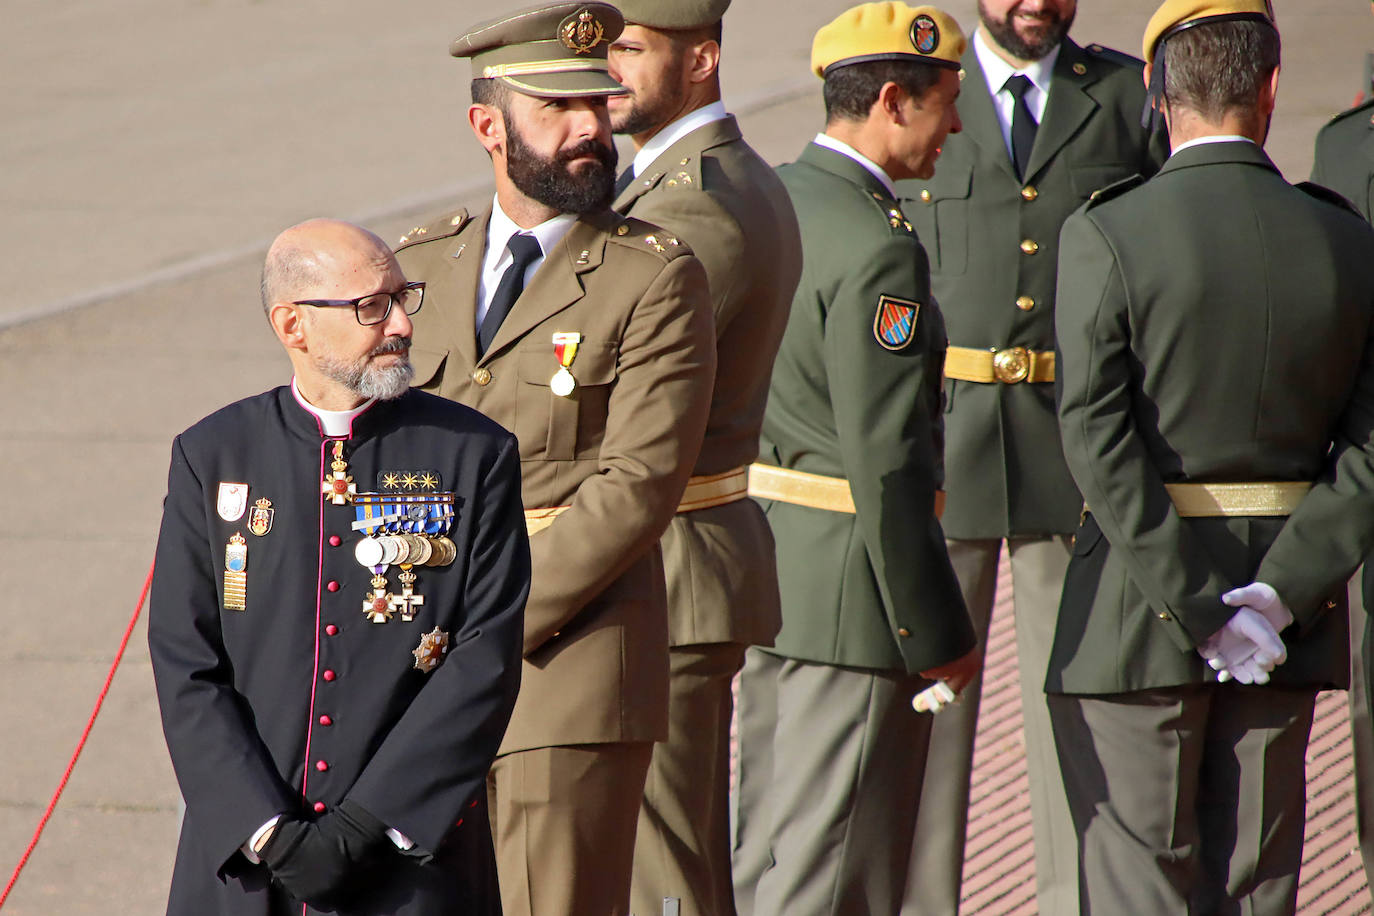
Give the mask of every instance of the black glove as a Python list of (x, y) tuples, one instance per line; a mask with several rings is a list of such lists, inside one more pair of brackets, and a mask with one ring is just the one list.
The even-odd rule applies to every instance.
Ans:
[(274, 832), (259, 854), (278, 882), (297, 900), (318, 907), (328, 907), (345, 898), (347, 889), (365, 868), (392, 845), (386, 834), (386, 825), (361, 807), (345, 800), (330, 813), (313, 822), (284, 816), (277, 824)]

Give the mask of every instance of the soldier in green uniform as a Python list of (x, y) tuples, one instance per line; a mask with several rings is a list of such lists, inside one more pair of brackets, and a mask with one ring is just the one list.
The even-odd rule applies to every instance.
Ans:
[(1061, 237), (1056, 323), (1061, 391), (1059, 414), (1066, 459), (1087, 504), (1067, 572), (1046, 686), (1067, 792), (1079, 835), (1083, 913), (1294, 913), (1302, 851), (1305, 797), (1304, 758), (1318, 690), (1346, 687), (1349, 671), (1345, 584), (1374, 539), (1374, 230), (1324, 188), (1288, 185), (1263, 151), (1278, 84), (1279, 36), (1265, 0), (1168, 0), (1151, 19), (1143, 41), (1152, 102), (1167, 121), (1173, 154), (1153, 180), (1115, 185), (1066, 222)]
[(901, 906), (931, 719), (912, 709), (912, 696), (940, 678), (957, 694), (977, 671), (976, 641), (936, 519), (941, 457), (940, 379), (946, 340), (940, 312), (930, 293), (926, 256), (895, 198), (894, 179), (930, 176), (946, 134), (958, 131), (959, 56), (966, 42), (955, 20), (933, 7), (883, 2), (855, 6), (818, 31), (812, 47), (812, 69), (825, 80), (826, 128), (780, 175), (796, 210), (802, 233), (803, 270), (772, 377), (759, 462), (751, 471), (750, 492), (762, 499), (776, 540), (783, 623), (774, 646), (750, 655), (743, 673), (740, 715), (739, 845), (735, 853), (737, 906), (743, 914), (896, 914)]
[(497, 194), (482, 215), (450, 214), (410, 233), (397, 254), (412, 276), (425, 279), (431, 307), (415, 329), (416, 384), (481, 411), (517, 434), (533, 574), (526, 611), (520, 693), (487, 786), (505, 916), (624, 916), (628, 912), (634, 838), (653, 743), (668, 736), (667, 608), (659, 540), (679, 506), (705, 430), (716, 365), (706, 273), (685, 243), (663, 228), (611, 211), (616, 161), (606, 97), (625, 92), (608, 74), (607, 52), (624, 24), (616, 8), (597, 2), (564, 2), (512, 12), (472, 28), (452, 44), (453, 55), (472, 58), (473, 78), (469, 125), (492, 159)]
[[(1355, 773), (1356, 824), (1367, 880), (1374, 887), (1374, 725), (1371, 721), (1371, 710), (1374, 706), (1374, 684), (1369, 677), (1374, 649), (1374, 622), (1365, 609), (1374, 603), (1374, 567), (1366, 566), (1362, 576), (1353, 581), (1348, 593), (1352, 639), (1360, 642), (1351, 655), (1350, 721)], [(1374, 101), (1373, 97), (1337, 116), (1317, 134), (1311, 180), (1341, 194), (1369, 221), (1374, 210)]]
[[(942, 520), (949, 551), (980, 640), (985, 641), (992, 613), (999, 555), (1005, 543), (1012, 570), (1015, 622), (1040, 911), (1051, 915), (1076, 911), (1075, 838), (1059, 775), (1043, 692), (1043, 681), (1069, 546), (1082, 502), (1063, 460), (1054, 408), (1054, 293), (1058, 236), (1063, 222), (1096, 189), (1134, 174), (1153, 175), (1168, 153), (1162, 130), (1151, 133), (1139, 125), (1144, 93), (1139, 60), (1095, 44), (1083, 48), (1067, 36), (1076, 12), (1077, 0), (980, 0), (980, 23), (960, 61), (966, 74), (959, 103), (964, 130), (946, 143), (934, 178), (898, 183), (903, 205), (931, 259), (933, 292), (946, 319), (950, 345), (945, 365), (947, 510)], [(958, 913), (973, 749), (982, 683), (974, 682), (961, 704), (936, 718), (904, 915), (953, 916)]]
[(637, 829), (631, 904), (634, 913), (658, 916), (665, 896), (679, 899), (681, 916), (734, 916), (729, 835), (729, 763), (732, 684), (750, 644), (770, 645), (781, 623), (772, 534), (759, 506), (747, 497), (747, 467), (756, 457), (770, 374), (801, 269), (801, 242), (793, 208), (778, 176), (746, 142), (722, 102), (718, 75), (723, 17), (730, 0), (614, 0), (628, 23), (609, 51), (610, 74), (629, 91), (608, 101), (613, 130), (630, 136), (637, 152), (623, 173), (615, 210), (662, 226), (689, 246), (706, 268), (715, 318), (717, 371), (706, 437), (679, 509), (662, 540), (669, 612), (669, 728), (667, 740), (655, 745)]

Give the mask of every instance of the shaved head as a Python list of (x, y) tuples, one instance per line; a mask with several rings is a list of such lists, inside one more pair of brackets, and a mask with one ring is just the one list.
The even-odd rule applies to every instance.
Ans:
[(264, 266), (261, 282), (261, 298), (265, 313), (275, 303), (314, 297), (321, 287), (347, 269), (349, 263), (387, 261), (392, 257), (389, 247), (375, 234), (364, 228), (337, 219), (315, 218), (291, 227), (279, 234), (270, 247)]

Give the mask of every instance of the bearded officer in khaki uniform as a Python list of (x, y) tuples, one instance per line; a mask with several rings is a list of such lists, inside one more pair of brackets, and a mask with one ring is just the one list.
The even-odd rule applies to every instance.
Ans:
[(626, 914), (634, 836), (651, 746), (667, 734), (667, 604), (658, 541), (678, 507), (705, 428), (716, 363), (706, 273), (681, 240), (657, 227), (610, 211), (615, 159), (605, 98), (624, 90), (607, 75), (606, 50), (622, 29), (621, 15), (605, 3), (562, 3), (516, 13), (475, 27), (453, 43), (452, 54), (473, 59), (471, 128), (493, 160), (497, 190), (492, 208), (474, 219), (460, 211), (414, 231), (397, 253), (409, 275), (426, 280), (430, 309), (415, 331), (416, 384), (474, 407), (513, 430), (519, 443), (534, 578), (525, 618), (523, 681), (515, 712), (487, 784), (505, 914)]
[[(1374, 624), (1366, 610), (1374, 601), (1374, 568), (1366, 565), (1363, 574), (1352, 581), (1348, 594), (1352, 640), (1358, 642), (1351, 654), (1350, 722), (1355, 772), (1356, 822), (1367, 881), (1374, 887), (1374, 726), (1371, 722), (1371, 709), (1374, 705), (1374, 685), (1369, 676), (1374, 648)], [(1338, 115), (1317, 134), (1311, 180), (1341, 194), (1369, 221), (1374, 210), (1374, 97)]]
[(779, 168), (802, 230), (804, 269), (772, 376), (759, 463), (751, 471), (750, 491), (763, 500), (776, 542), (784, 623), (773, 647), (751, 653), (743, 671), (740, 722), (739, 842), (735, 856), (737, 904), (741, 913), (893, 916), (900, 908), (932, 719), (912, 709), (912, 697), (940, 677), (957, 693), (977, 671), (976, 639), (950, 565), (937, 515), (941, 444), (940, 386), (945, 336), (940, 310), (931, 297), (925, 252), (895, 200), (893, 179), (929, 176), (946, 134), (958, 131), (959, 57), (966, 42), (955, 20), (935, 8), (882, 1), (852, 8), (816, 33), (812, 51), (813, 71), (824, 79), (827, 125), (796, 161)]
[[(980, 24), (961, 59), (966, 75), (959, 105), (965, 129), (946, 144), (934, 178), (899, 183), (903, 204), (931, 258), (933, 291), (945, 314), (951, 343), (945, 366), (947, 510), (943, 519), (950, 555), (981, 640), (985, 641), (993, 609), (999, 555), (1005, 543), (1011, 568), (1039, 908), (1043, 913), (1070, 913), (1076, 909), (1075, 837), (1058, 770), (1043, 692), (1043, 680), (1069, 547), (1082, 502), (1063, 461), (1053, 400), (1054, 294), (1057, 241), (1062, 222), (1096, 189), (1135, 174), (1153, 175), (1168, 152), (1162, 131), (1150, 132), (1139, 124), (1144, 95), (1140, 60), (1095, 44), (1082, 47), (1067, 36), (1076, 15), (1077, 0), (979, 0)], [(954, 916), (958, 913), (969, 796), (969, 781), (982, 682), (974, 682), (961, 705), (936, 718), (913, 862), (904, 916)]]
[(1289, 186), (1262, 150), (1278, 86), (1279, 37), (1265, 0), (1168, 0), (1150, 20), (1143, 43), (1152, 98), (1167, 122), (1173, 154), (1152, 180), (1110, 188), (1067, 221), (1061, 236), (1056, 318), (1061, 392), (1059, 415), (1066, 457), (1087, 504), (1065, 583), (1046, 687), (1068, 795), (1080, 837), (1083, 911), (1097, 914), (1294, 913), (1302, 851), (1305, 795), (1304, 761), (1317, 690), (1346, 687), (1349, 670), (1345, 583), (1374, 540), (1374, 230), (1325, 189)]
[(772, 534), (759, 506), (746, 495), (746, 467), (755, 459), (771, 369), (801, 269), (800, 237), (793, 208), (777, 175), (742, 138), (738, 125), (722, 104), (718, 75), (723, 17), (730, 0), (615, 0), (628, 24), (609, 50), (610, 74), (629, 91), (609, 99), (612, 128), (632, 138), (637, 154), (622, 174), (615, 210), (658, 224), (690, 246), (707, 270), (716, 322), (717, 376), (705, 440), (682, 503), (662, 542), (669, 601), (670, 685), (668, 741), (655, 745), (637, 832), (631, 903), (634, 913), (658, 916), (665, 897), (678, 898), (683, 916), (729, 916), (734, 913), (730, 868), (728, 800), (732, 681), (750, 644), (770, 645), (781, 623)]

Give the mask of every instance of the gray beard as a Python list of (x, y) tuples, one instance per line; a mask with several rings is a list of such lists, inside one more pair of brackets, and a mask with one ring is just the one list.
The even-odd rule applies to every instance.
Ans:
[(320, 357), (318, 366), (323, 374), (360, 396), (368, 399), (387, 400), (395, 399), (407, 391), (414, 374), (413, 367), (406, 356), (400, 363), (385, 367), (373, 366), (370, 361), (372, 356), (399, 350), (403, 345), (389, 341), (357, 363), (350, 363), (330, 357)]

